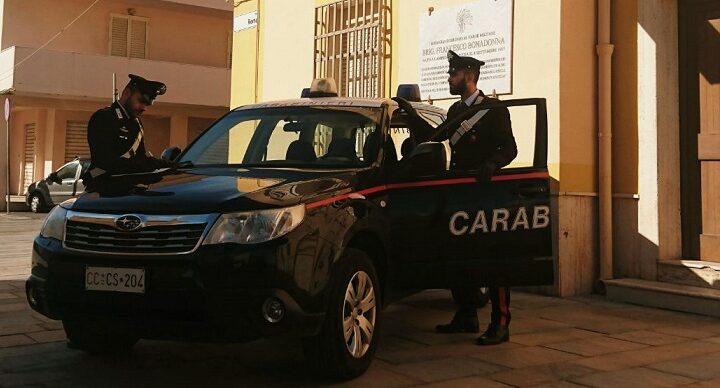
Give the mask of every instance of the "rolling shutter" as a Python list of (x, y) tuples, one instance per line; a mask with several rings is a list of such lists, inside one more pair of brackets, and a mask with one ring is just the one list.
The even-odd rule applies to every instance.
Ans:
[(129, 19), (122, 17), (116, 17), (114, 15), (111, 19), (111, 30), (110, 55), (126, 57), (128, 56), (128, 45), (129, 23)]
[(87, 141), (87, 122), (73, 121), (68, 121), (66, 129), (65, 158), (65, 162), (73, 161), (77, 157), (83, 159), (90, 159), (90, 153)]
[(131, 22), (129, 45), (130, 57), (135, 58), (146, 59), (147, 34), (147, 21), (132, 19)]
[(110, 27), (110, 55), (143, 59), (147, 59), (148, 22), (147, 18), (136, 17), (123, 15), (112, 15)]
[(34, 180), (34, 170), (35, 148), (35, 140), (36, 126), (34, 123), (25, 125), (25, 144), (24, 148), (23, 187), (23, 193), (25, 193), (28, 187)]

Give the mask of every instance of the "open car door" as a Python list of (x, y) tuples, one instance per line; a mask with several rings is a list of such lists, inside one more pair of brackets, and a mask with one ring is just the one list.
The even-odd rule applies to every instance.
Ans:
[(478, 111), (490, 107), (522, 107), (525, 116), (534, 107), (535, 137), (534, 146), (531, 165), (519, 166), (511, 165), (497, 172), (490, 182), (478, 182), (476, 170), (449, 170), (429, 175), (395, 176), (388, 182), (389, 212), (393, 226), (393, 252), (402, 262), (397, 279), (400, 285), (416, 288), (449, 288), (457, 286), (524, 286), (553, 284), (555, 269), (552, 247), (551, 212), (547, 152), (547, 123), (545, 99), (517, 99), (471, 107), (459, 117), (442, 124), (453, 130)]

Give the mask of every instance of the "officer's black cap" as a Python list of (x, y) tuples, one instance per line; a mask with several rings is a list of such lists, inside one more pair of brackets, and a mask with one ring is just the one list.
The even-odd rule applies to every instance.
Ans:
[(130, 80), (128, 84), (128, 87), (139, 92), (143, 101), (148, 104), (151, 104), (157, 96), (165, 94), (167, 89), (165, 84), (161, 82), (148, 80), (142, 77), (132, 74), (128, 74)]
[(479, 70), (481, 66), (482, 66), (486, 63), (482, 61), (468, 56), (460, 56), (456, 53), (449, 49), (447, 55), (449, 63), (449, 68), (448, 73), (451, 74), (459, 70)]

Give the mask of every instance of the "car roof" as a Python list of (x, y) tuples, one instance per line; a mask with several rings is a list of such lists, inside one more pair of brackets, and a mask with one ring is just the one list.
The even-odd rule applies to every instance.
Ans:
[[(378, 108), (387, 105), (397, 107), (397, 103), (391, 99), (383, 98), (362, 98), (340, 97), (321, 97), (317, 98), (305, 98), (271, 101), (241, 106), (233, 110), (246, 110), (278, 107), (299, 106), (336, 106), (340, 107), (344, 106), (371, 107)], [(427, 111), (431, 111), (442, 115), (446, 115), (446, 110), (423, 102), (411, 102), (414, 108), (419, 108)]]

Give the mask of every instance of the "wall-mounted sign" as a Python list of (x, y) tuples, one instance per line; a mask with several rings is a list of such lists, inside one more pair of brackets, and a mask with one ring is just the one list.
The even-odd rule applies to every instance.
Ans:
[(240, 15), (234, 17), (233, 24), (233, 31), (237, 32), (257, 27), (258, 21), (258, 11), (252, 12)]
[(420, 17), (419, 29), (419, 82), (422, 98), (442, 99), (454, 97), (449, 94), (447, 79), (448, 66), (447, 53), (450, 49), (463, 56), (471, 56), (486, 62), (480, 70), (478, 87), (488, 94), (494, 91), (498, 94), (512, 94), (513, 0), (478, 0), (473, 2), (457, 6), (435, 9), (431, 14), (425, 13)]

